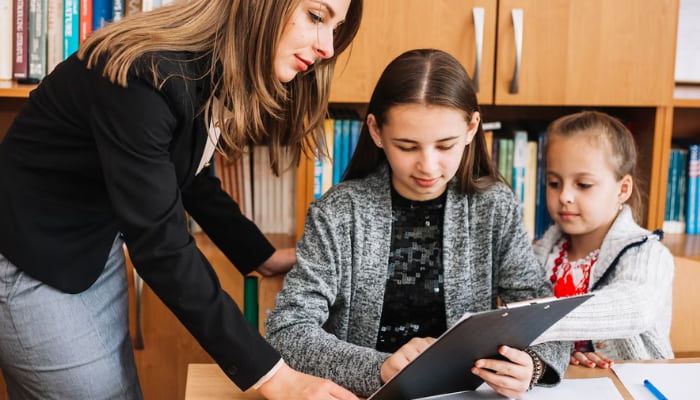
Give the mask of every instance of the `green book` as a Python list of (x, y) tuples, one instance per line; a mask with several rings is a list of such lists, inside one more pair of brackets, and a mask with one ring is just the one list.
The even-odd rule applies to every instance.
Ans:
[(258, 280), (256, 276), (246, 276), (244, 280), (244, 304), (243, 309), (245, 318), (251, 325), (257, 329), (259, 328), (258, 319)]

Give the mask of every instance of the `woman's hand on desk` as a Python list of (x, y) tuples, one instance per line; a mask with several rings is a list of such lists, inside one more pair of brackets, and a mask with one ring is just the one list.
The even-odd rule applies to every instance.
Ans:
[(477, 360), (474, 368), (470, 371), (480, 377), (491, 387), (500, 394), (509, 398), (521, 398), (524, 393), (528, 390), (533, 374), (533, 361), (531, 356), (525, 352), (517, 349), (506, 346), (501, 346), (498, 352), (508, 360), (483, 359)]
[(431, 344), (437, 339), (430, 337), (426, 337), (424, 338), (414, 338), (412, 339), (401, 347), (393, 354), (383, 362), (380, 371), (380, 376), (382, 383), (386, 382), (407, 365), (421, 353)]
[(273, 400), (359, 400), (354, 394), (329, 380), (302, 373), (295, 370), (284, 364), (270, 379), (261, 386), (258, 390), (266, 399)]
[(609, 359), (601, 354), (594, 352), (573, 352), (571, 356), (570, 365), (578, 365), (585, 366), (591, 368), (599, 367), (600, 368), (609, 368), (613, 365), (613, 361)]

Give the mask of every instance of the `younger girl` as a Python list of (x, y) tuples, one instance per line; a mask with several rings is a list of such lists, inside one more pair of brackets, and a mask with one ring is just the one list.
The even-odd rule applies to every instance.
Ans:
[(639, 212), (641, 195), (634, 190), (633, 177), (637, 158), (633, 136), (621, 122), (604, 113), (588, 111), (563, 117), (553, 122), (548, 129), (545, 151), (548, 210), (555, 223), (535, 246), (535, 252), (543, 265), (556, 296), (560, 297), (592, 292), (597, 294), (556, 324), (538, 340), (585, 340), (576, 342), (570, 363), (590, 366), (609, 367), (613, 360), (663, 359), (674, 358), (669, 339), (674, 264), (671, 254), (660, 242), (660, 234), (647, 231), (636, 224), (634, 216)]
[[(367, 120), (343, 182), (335, 186), (310, 206), (303, 237), (297, 247), (297, 263), (287, 276), (266, 324), (268, 339), (278, 348), (290, 365), (304, 372), (332, 379), (360, 395), (369, 395), (406, 365), (467, 311), (476, 312), (495, 308), (498, 296), (507, 302), (544, 296), (551, 293), (532, 251), (513, 192), (498, 179), (487, 154), (475, 92), (463, 67), (452, 56), (437, 50), (415, 50), (401, 55), (386, 67), (369, 102)], [(557, 383), (569, 358), (566, 345), (549, 343), (524, 351), (503, 346), (500, 350), (503, 360), (482, 359), (466, 374), (475, 373), (502, 395), (519, 398), (528, 387), (536, 382)]]

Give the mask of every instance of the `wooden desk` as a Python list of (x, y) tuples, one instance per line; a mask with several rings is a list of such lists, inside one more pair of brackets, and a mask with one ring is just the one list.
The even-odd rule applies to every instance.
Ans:
[[(241, 392), (225, 375), (216, 364), (190, 364), (188, 369), (185, 400), (265, 400), (262, 396), (255, 391)], [(607, 377), (611, 378), (625, 400), (634, 400), (622, 383), (611, 370), (593, 369), (577, 366), (570, 366), (565, 377), (570, 379)], [(700, 358), (682, 358), (671, 360), (642, 361), (650, 363), (700, 363)]]

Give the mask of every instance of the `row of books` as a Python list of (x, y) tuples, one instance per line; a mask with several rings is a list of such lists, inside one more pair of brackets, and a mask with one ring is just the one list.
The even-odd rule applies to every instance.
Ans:
[(685, 147), (671, 148), (667, 183), (666, 202), (663, 229), (666, 233), (700, 234), (700, 145), (694, 144)]
[(488, 149), (495, 167), (511, 186), (520, 203), (523, 221), (526, 229), (532, 239), (539, 239), (546, 230), (552, 223), (546, 205), (546, 187), (542, 159), (544, 132), (530, 135), (527, 130), (507, 128), (503, 129), (499, 123), (485, 123), (485, 135)]
[(53, 69), (57, 64), (75, 52), (89, 34), (111, 22), (119, 20), (125, 15), (149, 10), (172, 3), (177, 0), (0, 0), (0, 79), (8, 80), (13, 79), (23, 82), (37, 82)]
[(326, 146), (329, 154), (332, 158), (324, 157), (316, 157), (314, 165), (314, 199), (318, 198), (333, 185), (337, 184), (341, 180), (357, 144), (362, 123), (357, 114), (351, 110), (337, 110), (331, 112), (331, 117), (325, 120), (324, 127)]
[[(243, 214), (256, 223), (263, 233), (293, 235), (296, 229), (296, 217), (294, 203), (296, 199), (296, 168), (288, 168), (291, 159), (287, 158), (283, 159), (280, 165), (284, 168), (279, 177), (274, 176), (269, 165), (269, 155), (267, 146), (254, 146), (253, 152), (243, 154), (239, 159), (226, 159), (223, 155), (216, 153), (209, 171), (221, 181), (222, 189), (230, 195), (238, 204)], [(194, 219), (190, 219), (190, 232), (198, 232), (202, 230)]]
[[(544, 139), (544, 132), (530, 136), (527, 131), (509, 128), (501, 129), (501, 123), (484, 123), (487, 144), (495, 166), (511, 186), (518, 197), (522, 207), (522, 214), (526, 229), (533, 239), (539, 238), (552, 223), (546, 207), (544, 174), (541, 168), (542, 155), (540, 150)], [(341, 180), (357, 143), (362, 122), (353, 111), (336, 111), (325, 122), (326, 143), (332, 159), (316, 158), (314, 166), (314, 198), (318, 198), (332, 186)]]

